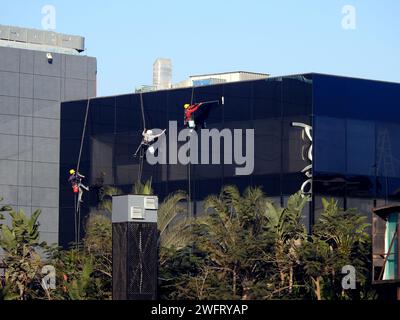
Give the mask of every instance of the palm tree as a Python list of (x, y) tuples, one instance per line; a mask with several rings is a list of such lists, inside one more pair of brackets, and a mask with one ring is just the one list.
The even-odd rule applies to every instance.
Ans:
[(164, 264), (167, 258), (167, 250), (179, 250), (187, 246), (191, 238), (190, 225), (190, 221), (187, 216), (187, 211), (186, 206), (181, 203), (187, 200), (187, 196), (185, 192), (181, 191), (177, 191), (177, 192), (170, 194), (161, 204), (158, 211), (158, 228), (160, 233), (159, 237), (160, 253), (160, 267)]
[(206, 253), (208, 270), (212, 269), (220, 282), (230, 286), (230, 292), (225, 297), (230, 299), (247, 298), (251, 291), (252, 287), (257, 281), (257, 272), (260, 268), (266, 239), (263, 231), (266, 221), (266, 209), (269, 202), (260, 188), (247, 188), (242, 195), (236, 186), (225, 186), (218, 196), (213, 195), (206, 198), (204, 206), (206, 214), (197, 220), (196, 244), (202, 252)]
[(340, 299), (349, 298), (351, 294), (356, 294), (355, 289), (350, 293), (343, 290), (341, 286), (341, 281), (342, 277), (341, 272), (343, 266), (350, 265), (354, 266), (357, 271), (357, 281), (364, 287), (367, 281), (365, 274), (368, 274), (369, 252), (369, 236), (365, 229), (370, 225), (365, 222), (366, 217), (359, 215), (354, 209), (344, 210), (339, 208), (337, 200), (332, 199), (328, 200), (322, 199), (323, 211), (313, 229), (312, 235), (307, 243), (304, 243), (301, 255), (305, 273), (311, 281), (311, 287), (317, 300), (326, 299)]
[(301, 222), (303, 210), (309, 199), (299, 192), (289, 197), (287, 208), (276, 207), (273, 203), (267, 203), (267, 213), (268, 224), (267, 229), (270, 231), (274, 238), (274, 256), (280, 277), (281, 287), (284, 288), (286, 284), (290, 294), (293, 288), (294, 272), (294, 266), (298, 260), (297, 250), (303, 240), (305, 240), (307, 234), (305, 227)]

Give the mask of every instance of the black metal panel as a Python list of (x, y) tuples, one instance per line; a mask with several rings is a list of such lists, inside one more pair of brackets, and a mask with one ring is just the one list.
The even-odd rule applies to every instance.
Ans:
[(158, 259), (157, 242), (158, 238), (157, 223), (139, 223), (128, 222), (124, 223), (113, 223), (113, 300), (153, 300), (157, 298), (157, 281)]
[(145, 300), (156, 299), (157, 283), (157, 267), (158, 263), (157, 248), (157, 223), (128, 223), (128, 232), (127, 237), (128, 241), (127, 272), (127, 296), (128, 300)]
[(127, 264), (127, 235), (128, 223), (113, 223), (112, 228), (112, 249), (113, 269), (113, 273), (112, 277), (113, 281), (113, 300), (126, 300), (127, 276), (126, 268)]

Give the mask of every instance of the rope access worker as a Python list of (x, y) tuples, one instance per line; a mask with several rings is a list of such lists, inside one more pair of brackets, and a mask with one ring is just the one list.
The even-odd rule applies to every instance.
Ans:
[(148, 148), (149, 150), (150, 148), (150, 152), (154, 153), (154, 149), (155, 148), (151, 149), (151, 145), (155, 140), (156, 139), (163, 135), (166, 131), (166, 129), (165, 129), (159, 134), (155, 134), (154, 135), (153, 130), (148, 130), (145, 128), (142, 133), (143, 138), (140, 145), (139, 146), (134, 155), (136, 157), (139, 152), (140, 152), (142, 148), (146, 151)]
[[(205, 128), (206, 124), (205, 122), (208, 117), (210, 112), (213, 105), (225, 105), (225, 102), (223, 95), (220, 99), (216, 100), (208, 101), (204, 101), (199, 103), (191, 104), (184, 104), (184, 126), (190, 129), (195, 129), (197, 126)], [(195, 117), (195, 112), (196, 114), (196, 120)]]
[(69, 173), (70, 173), (70, 176), (68, 180), (71, 184), (73, 192), (73, 193), (78, 194), (78, 203), (84, 202), (82, 200), (83, 190), (89, 191), (89, 187), (86, 186), (82, 184), (82, 179), (86, 178), (78, 172), (77, 172), (73, 169), (71, 169)]
[(196, 125), (194, 119), (194, 113), (201, 107), (203, 103), (197, 103), (192, 105), (188, 104), (185, 104), (184, 107), (185, 111), (184, 112), (184, 125), (187, 127), (192, 129), (196, 127)]

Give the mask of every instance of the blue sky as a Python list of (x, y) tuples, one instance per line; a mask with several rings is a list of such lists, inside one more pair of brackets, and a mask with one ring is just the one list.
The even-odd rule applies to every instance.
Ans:
[[(86, 37), (87, 54), (98, 58), (98, 95), (108, 95), (132, 92), (136, 86), (152, 83), (152, 64), (157, 57), (170, 57), (173, 62), (173, 81), (178, 82), (193, 74), (209, 73), (241, 70), (270, 73), (274, 75), (281, 75), (305, 72), (320, 72), (400, 82), (400, 1), (396, 0), (232, 0), (185, 0), (133, 0), (99, 1), (54, 0), (38, 1), (15, 0), (11, 1), (1, 0), (0, 23), (36, 28), (42, 28), (42, 6), (50, 4), (56, 8), (56, 32), (82, 35)], [(356, 28), (352, 30), (342, 29), (343, 5), (352, 5), (356, 10)]]

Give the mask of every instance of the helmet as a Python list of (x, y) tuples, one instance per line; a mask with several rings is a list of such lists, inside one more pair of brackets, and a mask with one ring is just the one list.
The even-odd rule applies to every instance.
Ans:
[(71, 174), (75, 174), (75, 170), (73, 169), (72, 169), (68, 172)]
[(188, 109), (190, 106), (190, 104), (185, 104), (184, 107), (186, 109)]
[(147, 132), (146, 133), (151, 135), (152, 133), (153, 135), (153, 131), (151, 130), (147, 130)]

